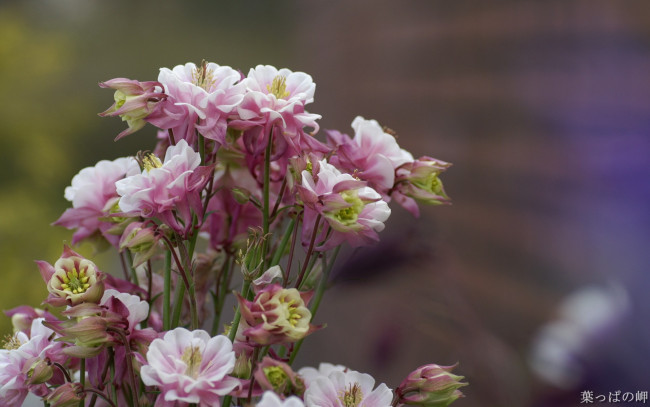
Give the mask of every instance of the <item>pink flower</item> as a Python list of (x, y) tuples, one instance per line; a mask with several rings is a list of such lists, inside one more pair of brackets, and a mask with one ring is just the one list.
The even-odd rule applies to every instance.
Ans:
[(102, 296), (104, 291), (103, 275), (92, 261), (85, 258), (69, 248), (65, 245), (63, 253), (53, 266), (46, 262), (42, 261), (36, 261), (42, 277), (47, 284), (47, 288), (50, 294), (45, 302), (49, 303), (55, 306), (70, 305), (76, 305), (85, 302), (98, 303)]
[(336, 246), (346, 241), (354, 247), (369, 244), (379, 240), (377, 233), (384, 229), (384, 223), (391, 213), (388, 205), (374, 189), (367, 187), (365, 182), (354, 179), (350, 174), (342, 173), (332, 165), (323, 160), (318, 163), (318, 171), (317, 176), (306, 170), (302, 172), (302, 185), (296, 186), (305, 205), (305, 211), (303, 225), (303, 244), (309, 241), (312, 234), (316, 218), (319, 213), (331, 228), (332, 232), (328, 240), (324, 241), (328, 228), (322, 228), (315, 250), (324, 251)]
[(407, 151), (400, 148), (394, 136), (384, 131), (376, 120), (366, 120), (358, 115), (351, 124), (355, 132), (353, 138), (336, 131), (328, 131), (328, 141), (337, 148), (336, 153), (330, 160), (332, 164), (353, 174), (363, 180), (368, 181), (369, 185), (381, 194), (386, 196), (395, 183), (395, 170), (402, 165), (413, 161), (413, 156)]
[(124, 213), (149, 218), (158, 218), (179, 233), (187, 234), (190, 230), (192, 221), (192, 211), (201, 218), (203, 213), (201, 198), (201, 191), (209, 179), (211, 168), (206, 166), (200, 166), (200, 155), (191, 148), (184, 139), (175, 145), (168, 148), (163, 162), (152, 153), (142, 159), (144, 168), (142, 173), (127, 177), (116, 182), (116, 192), (120, 195), (119, 206)]
[(208, 406), (219, 405), (220, 397), (226, 395), (239, 386), (239, 381), (227, 375), (233, 370), (235, 362), (235, 354), (232, 348), (232, 344), (227, 337), (221, 335), (211, 338), (208, 333), (202, 330), (189, 331), (183, 328), (177, 328), (166, 333), (162, 339), (156, 339), (152, 342), (146, 355), (147, 365), (142, 366), (141, 375), (143, 382), (148, 386), (158, 386), (161, 392), (155, 406), (174, 406), (176, 402), (189, 403), (197, 403), (201, 406)]
[(39, 365), (40, 361), (64, 363), (66, 357), (61, 351), (63, 344), (50, 339), (54, 332), (43, 325), (43, 318), (38, 318), (33, 321), (31, 329), (31, 338), (21, 332), (16, 334), (0, 348), (0, 404), (4, 406), (20, 406), (29, 391), (34, 392), (41, 396), (47, 395), (47, 388), (44, 384), (30, 385), (30, 379), (34, 373), (31, 367)]
[(140, 129), (146, 124), (145, 120), (154, 110), (159, 102), (167, 97), (165, 94), (160, 92), (160, 83), (156, 82), (141, 82), (124, 78), (116, 78), (99, 84), (100, 87), (116, 89), (114, 96), (115, 102), (110, 108), (98, 115), (103, 116), (120, 116), (123, 121), (127, 121), (129, 127), (118, 135), (115, 140), (119, 139)]
[(271, 391), (266, 391), (263, 395), (261, 399), (256, 405), (256, 407), (304, 407), (305, 405), (301, 399), (297, 397), (292, 396), (284, 400), (280, 399), (276, 394)]
[(127, 176), (131, 176), (140, 172), (135, 158), (119, 158), (113, 161), (101, 160), (93, 167), (83, 168), (72, 180), (71, 185), (65, 189), (65, 198), (72, 203), (72, 208), (67, 209), (54, 224), (71, 229), (76, 229), (72, 238), (72, 243), (76, 244), (97, 234), (103, 237), (115, 247), (120, 237), (107, 232), (114, 224), (101, 219), (109, 216), (120, 198), (116, 192), (115, 182)]
[(183, 139), (193, 146), (196, 140), (195, 130), (199, 131), (204, 137), (224, 143), (227, 127), (227, 119), (230, 114), (242, 100), (244, 95), (245, 86), (238, 82), (242, 79), (240, 73), (230, 67), (205, 62), (200, 66), (190, 63), (179, 65), (170, 70), (166, 68), (161, 68), (158, 80), (164, 87), (165, 94), (169, 96), (156, 113), (147, 118), (149, 122), (163, 129), (172, 129), (177, 140)]
[(392, 391), (383, 383), (374, 388), (375, 380), (370, 375), (351, 370), (342, 371), (337, 369), (331, 369), (327, 375), (321, 375), (310, 380), (306, 380), (307, 387), (304, 395), (305, 405), (309, 406), (330, 407), (387, 407), (391, 406), (393, 395)]
[(277, 284), (270, 284), (257, 293), (253, 301), (246, 300), (237, 294), (242, 316), (242, 323), (240, 328), (243, 335), (259, 345), (295, 342), (314, 332), (318, 328), (310, 324), (311, 318), (311, 313), (305, 305), (311, 297), (311, 293), (300, 292), (294, 288), (286, 289)]
[(306, 112), (304, 108), (306, 104), (313, 102), (315, 86), (310, 75), (302, 72), (293, 72), (285, 68), (279, 70), (272, 66), (259, 65), (255, 68), (250, 70), (248, 76), (241, 82), (246, 86), (247, 90), (242, 102), (237, 108), (239, 118), (234, 120), (229, 124), (234, 128), (244, 130), (244, 143), (251, 154), (256, 155), (260, 154), (268, 143), (268, 137), (275, 126), (280, 129), (276, 138), (274, 160), (282, 155), (288, 157), (299, 153), (304, 150), (320, 151), (324, 152), (330, 150), (302, 129), (309, 126), (314, 129), (314, 134), (320, 128), (316, 122), (322, 116)]

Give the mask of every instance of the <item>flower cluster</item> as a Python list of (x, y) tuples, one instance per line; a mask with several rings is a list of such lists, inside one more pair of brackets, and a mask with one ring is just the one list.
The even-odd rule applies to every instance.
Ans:
[[(377, 242), (391, 213), (389, 204), (393, 199), (417, 217), (420, 204), (449, 204), (440, 176), (451, 164), (425, 156), (417, 159), (398, 145), (394, 131), (358, 116), (352, 122), (352, 136), (330, 129), (323, 141), (317, 139), (320, 115), (307, 111), (317, 88), (309, 74), (259, 64), (245, 75), (231, 67), (205, 62), (161, 69), (155, 82), (116, 78), (99, 84), (114, 91), (115, 103), (100, 116), (118, 116), (129, 125), (116, 139), (130, 135), (150, 124), (157, 129), (157, 144), (150, 150), (80, 170), (64, 193), (71, 205), (54, 224), (73, 230), (72, 245), (87, 241), (99, 249), (114, 248), (123, 270), (101, 267), (66, 245), (56, 262), (36, 261), (49, 295), (43, 302), (58, 312), (21, 306), (9, 311), (16, 333), (6, 338), (0, 350), (0, 405), (19, 406), (30, 391), (52, 407), (77, 405), (188, 406), (333, 406), (348, 407), (412, 405), (445, 406), (461, 396), (462, 377), (450, 373), (451, 367), (426, 365), (411, 373), (395, 391), (367, 374), (324, 362), (317, 368), (292, 369), (293, 362), (305, 338), (324, 326), (313, 322), (341, 246), (361, 247)], [(227, 316), (226, 300), (235, 289), (236, 311)]]

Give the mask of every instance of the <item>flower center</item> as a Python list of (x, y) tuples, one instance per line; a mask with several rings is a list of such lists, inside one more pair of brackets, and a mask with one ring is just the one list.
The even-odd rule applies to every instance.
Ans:
[(88, 283), (89, 279), (86, 272), (87, 269), (85, 268), (79, 271), (75, 267), (71, 271), (67, 271), (63, 277), (61, 287), (65, 291), (70, 292), (74, 294), (78, 294), (83, 293), (89, 288), (90, 284)]
[(155, 168), (161, 168), (163, 164), (157, 156), (152, 153), (139, 151), (136, 157), (136, 160), (140, 166), (141, 170), (145, 170), (148, 172)]
[(180, 359), (188, 366), (185, 371), (185, 375), (192, 377), (196, 379), (200, 370), (202, 360), (202, 356), (200, 350), (198, 346), (188, 346), (184, 351)]
[(17, 336), (18, 335), (6, 335), (2, 344), (2, 348), (8, 350), (13, 350), (18, 349), (21, 345), (21, 344)]
[(195, 68), (192, 73), (192, 80), (193, 84), (202, 88), (207, 91), (209, 91), (217, 80), (213, 77), (213, 72), (207, 68), (207, 61), (203, 60), (200, 67)]
[(274, 389), (277, 389), (287, 382), (287, 375), (281, 367), (277, 366), (270, 366), (263, 369), (265, 375), (268, 379)]
[(269, 93), (275, 95), (277, 99), (283, 99), (291, 95), (286, 89), (286, 77), (279, 75), (273, 78), (272, 84), (266, 86)]
[(302, 318), (301, 314), (297, 311), (298, 307), (295, 299), (291, 299), (290, 301), (286, 302), (286, 297), (282, 296), (280, 299), (280, 303), (283, 305), (287, 316), (287, 320), (288, 320), (291, 326), (295, 328), (298, 323), (298, 321)]
[(363, 399), (363, 394), (358, 383), (353, 383), (355, 384), (350, 384), (349, 388), (344, 391), (340, 391), (339, 399), (345, 407), (358, 407)]
[(348, 203), (352, 205), (350, 206), (339, 210), (334, 213), (334, 218), (340, 223), (346, 226), (354, 225), (357, 221), (359, 213), (363, 210), (364, 205), (362, 200), (354, 193), (346, 191), (342, 193), (342, 198)]

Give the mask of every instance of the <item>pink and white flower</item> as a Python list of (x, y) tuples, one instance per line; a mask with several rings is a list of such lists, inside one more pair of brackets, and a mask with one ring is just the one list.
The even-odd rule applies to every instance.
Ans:
[(259, 65), (249, 71), (248, 75), (242, 82), (246, 87), (247, 91), (241, 103), (237, 108), (238, 118), (229, 123), (233, 128), (244, 130), (244, 143), (251, 154), (256, 155), (263, 151), (268, 142), (268, 138), (274, 126), (282, 130), (278, 132), (282, 135), (281, 139), (276, 138), (275, 159), (279, 156), (281, 150), (286, 157), (295, 155), (304, 150), (325, 151), (330, 150), (302, 129), (306, 127), (314, 128), (313, 133), (317, 132), (319, 128), (316, 120), (321, 119), (320, 115), (305, 112), (305, 105), (312, 102), (315, 90), (315, 85), (310, 75), (302, 72), (294, 72), (285, 68), (279, 70), (271, 65)]
[(328, 142), (336, 148), (336, 153), (329, 161), (336, 166), (353, 174), (363, 180), (368, 181), (369, 185), (384, 196), (387, 196), (389, 190), (395, 185), (395, 170), (401, 166), (414, 160), (412, 155), (407, 151), (400, 148), (394, 136), (388, 133), (374, 120), (367, 120), (358, 115), (351, 123), (355, 133), (352, 138), (337, 131), (328, 131)]
[(307, 386), (304, 396), (305, 406), (332, 407), (387, 407), (391, 406), (393, 395), (392, 391), (383, 383), (375, 388), (375, 379), (370, 375), (351, 370), (342, 371), (333, 367), (327, 375), (323, 374), (316, 377), (304, 378)]
[(142, 159), (143, 167), (142, 173), (127, 177), (116, 182), (116, 192), (120, 195), (119, 206), (120, 210), (127, 214), (139, 216), (146, 218), (159, 218), (177, 232), (186, 234), (190, 231), (192, 220), (192, 212), (202, 218), (203, 212), (201, 198), (201, 191), (209, 179), (212, 169), (207, 166), (200, 166), (201, 161), (200, 154), (194, 151), (184, 139), (175, 145), (168, 148), (163, 162), (153, 154), (149, 154)]
[(228, 394), (240, 385), (239, 380), (229, 376), (235, 366), (235, 355), (230, 340), (224, 336), (211, 337), (208, 333), (202, 330), (189, 331), (183, 328), (177, 328), (166, 333), (162, 339), (155, 339), (151, 344), (146, 356), (147, 364), (141, 367), (141, 376), (144, 383), (148, 386), (158, 386), (161, 392), (155, 406), (175, 406), (177, 402), (186, 403), (195, 403), (204, 407), (220, 404), (220, 397)]
[(40, 396), (45, 396), (48, 391), (44, 384), (31, 385), (30, 380), (34, 372), (31, 368), (41, 361), (46, 361), (60, 363), (65, 363), (66, 356), (61, 351), (63, 344), (50, 339), (53, 335), (53, 331), (43, 325), (43, 318), (38, 318), (33, 321), (31, 328), (31, 338), (22, 332), (16, 333), (0, 350), (0, 404), (4, 406), (20, 406), (30, 390)]
[(346, 241), (354, 247), (366, 245), (379, 240), (377, 233), (384, 229), (384, 223), (391, 214), (388, 205), (375, 190), (367, 186), (365, 182), (357, 180), (349, 174), (341, 172), (325, 160), (321, 160), (318, 164), (318, 172), (315, 176), (309, 170), (302, 171), (302, 183), (297, 187), (305, 206), (303, 226), (303, 244), (309, 243), (318, 214), (323, 217), (332, 230), (331, 236), (325, 241), (327, 233), (327, 228), (322, 228), (315, 250), (323, 251), (334, 247)]
[(131, 157), (127, 158), (121, 158), (111, 161), (103, 160), (98, 162), (95, 166), (82, 169), (72, 180), (71, 185), (65, 188), (65, 198), (72, 203), (72, 208), (67, 209), (54, 224), (71, 229), (76, 229), (72, 237), (72, 244), (76, 244), (95, 235), (100, 235), (116, 247), (120, 237), (107, 232), (115, 224), (105, 220), (115, 208), (119, 197), (116, 191), (115, 182), (126, 177), (134, 175), (140, 172), (137, 162)]
[(172, 70), (165, 68), (161, 68), (158, 79), (164, 88), (164, 93), (168, 96), (157, 111), (146, 119), (161, 129), (172, 129), (176, 140), (185, 139), (190, 145), (194, 145), (196, 138), (195, 130), (199, 131), (204, 137), (224, 143), (227, 127), (227, 119), (244, 97), (245, 86), (240, 83), (241, 74), (230, 67), (205, 62), (197, 67), (193, 62), (175, 66)]

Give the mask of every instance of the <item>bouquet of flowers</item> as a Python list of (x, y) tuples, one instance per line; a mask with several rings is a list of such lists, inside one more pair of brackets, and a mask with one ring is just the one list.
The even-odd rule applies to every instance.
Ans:
[(117, 251), (123, 271), (106, 272), (65, 244), (59, 260), (36, 262), (49, 293), (44, 310), (23, 305), (8, 311), (16, 333), (4, 339), (0, 353), (0, 405), (20, 406), (29, 392), (41, 398), (46, 406), (355, 406), (446, 406), (461, 396), (462, 377), (451, 373), (453, 366), (425, 365), (415, 370), (394, 390), (363, 373), (329, 363), (294, 370), (293, 363), (305, 338), (322, 327), (312, 324), (339, 250), (345, 244), (355, 247), (375, 244), (391, 211), (388, 204), (392, 200), (417, 216), (419, 204), (449, 204), (439, 177), (451, 164), (426, 156), (417, 159), (399, 146), (392, 130), (358, 116), (352, 121), (353, 136), (331, 130), (323, 142), (314, 137), (321, 116), (307, 111), (305, 106), (313, 101), (315, 86), (309, 74), (259, 65), (245, 76), (233, 68), (205, 62), (161, 69), (157, 81), (141, 82), (120, 77), (99, 84), (115, 90), (115, 103), (100, 116), (118, 116), (129, 125), (116, 139), (138, 131), (148, 122), (159, 129), (155, 149), (111, 161), (104, 160), (79, 172), (64, 192), (71, 205), (54, 224), (73, 230), (72, 245), (88, 240), (98, 248), (111, 248)]

